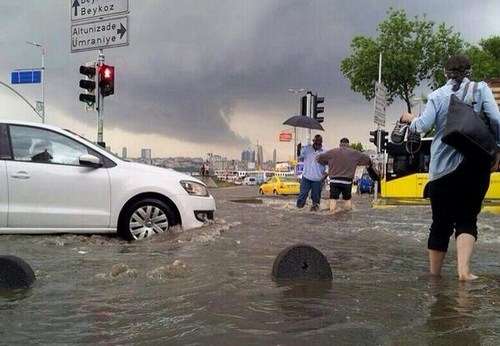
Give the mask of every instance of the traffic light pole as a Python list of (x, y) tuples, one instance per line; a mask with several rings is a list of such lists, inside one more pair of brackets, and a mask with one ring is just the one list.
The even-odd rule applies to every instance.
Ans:
[(377, 127), (377, 141), (376, 145), (377, 149), (377, 154), (380, 154), (382, 152), (382, 148), (381, 143), (382, 143), (381, 132), (381, 128), (379, 124)]
[[(306, 96), (307, 98), (306, 108), (306, 112), (307, 116), (312, 118), (312, 101), (313, 101), (312, 97), (312, 93), (309, 91), (308, 91)], [(309, 127), (307, 130), (306, 143), (309, 144), (311, 143), (311, 130)]]
[[(104, 116), (104, 98), (101, 94), (99, 88), (99, 77), (97, 78), (96, 88), (97, 100), (97, 142), (99, 146), (105, 147), (103, 136)], [(105, 59), (102, 48), (99, 51), (97, 62), (97, 71), (98, 71), (104, 63)], [(98, 77), (99, 73), (97, 72)]]

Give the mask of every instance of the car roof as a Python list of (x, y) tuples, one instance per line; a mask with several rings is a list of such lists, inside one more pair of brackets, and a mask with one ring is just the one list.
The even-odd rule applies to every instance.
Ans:
[(60, 128), (46, 123), (37, 122), (20, 120), (12, 120), (0, 119), (0, 123), (9, 124), (13, 124), (38, 126), (52, 128)]

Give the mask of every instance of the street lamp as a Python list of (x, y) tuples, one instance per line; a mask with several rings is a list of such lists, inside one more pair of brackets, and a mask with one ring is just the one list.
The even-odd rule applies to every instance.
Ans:
[[(298, 95), (306, 90), (304, 88), (296, 89), (289, 88), (288, 90), (289, 92), (293, 92), (296, 96), (300, 96)], [(299, 99), (299, 113), (300, 111), (300, 97)]]
[(44, 59), (45, 53), (44, 48), (42, 44), (35, 42), (26, 41), (26, 43), (37, 47), (41, 48), (41, 83), (42, 95), (42, 99), (41, 101), (37, 101), (36, 104), (37, 111), (41, 111), (42, 118), (42, 122), (45, 123), (45, 112), (44, 91), (44, 83), (45, 79), (44, 74), (45, 74), (44, 69), (44, 63), (45, 57)]
[(288, 90), (289, 92), (293, 92), (293, 93), (297, 94), (304, 91), (306, 89), (301, 88), (299, 89), (295, 89), (289, 88)]

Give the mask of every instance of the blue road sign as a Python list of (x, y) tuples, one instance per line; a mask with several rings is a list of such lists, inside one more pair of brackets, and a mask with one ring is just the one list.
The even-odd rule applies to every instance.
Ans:
[(11, 74), (11, 84), (24, 84), (37, 83), (41, 83), (41, 72), (43, 71), (37, 70), (25, 70), (21, 71), (13, 71)]

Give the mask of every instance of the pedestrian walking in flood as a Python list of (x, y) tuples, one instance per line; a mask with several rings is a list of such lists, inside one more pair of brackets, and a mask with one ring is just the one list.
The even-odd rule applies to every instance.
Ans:
[(358, 165), (366, 165), (371, 167), (372, 162), (369, 156), (359, 151), (353, 149), (349, 147), (349, 142), (348, 138), (342, 138), (338, 148), (329, 150), (322, 154), (317, 156), (316, 159), (319, 164), (328, 165), (328, 174), (330, 178), (330, 199), (329, 206), (331, 212), (336, 212), (337, 202), (341, 195), (344, 202), (343, 210), (352, 210), (352, 193), (351, 195), (353, 181), (356, 169)]
[(482, 111), (489, 118), (489, 126), (500, 148), (500, 113), (491, 90), (485, 82), (476, 82), (476, 88), (468, 87), (470, 82), (471, 63), (466, 56), (452, 56), (446, 61), (444, 71), (447, 78), (447, 83), (429, 95), (427, 104), (421, 116), (416, 117), (410, 113), (404, 113), (399, 121), (410, 124), (409, 130), (424, 133), (435, 127), (435, 132), (431, 148), (431, 155), (429, 171), (429, 190), (432, 213), (432, 220), (428, 241), (429, 270), (432, 275), (440, 275), (448, 248), (450, 237), (455, 234), (457, 254), (457, 268), (459, 280), (468, 281), (478, 278), (470, 271), (470, 261), (478, 235), (477, 224), (477, 217), (481, 209), (483, 200), (489, 186), (490, 178), (490, 170), (497, 171), (500, 155), (498, 151), (495, 159), (491, 162), (472, 157), (466, 157), (456, 149), (442, 141), (446, 126), (451, 95), (468, 100), (475, 100), (473, 107), (476, 114)]
[(299, 159), (304, 162), (304, 168), (300, 185), (300, 192), (296, 202), (297, 208), (303, 208), (305, 205), (310, 191), (312, 203), (311, 211), (318, 211), (320, 207), (321, 193), (323, 187), (324, 181), (327, 177), (326, 166), (317, 162), (315, 157), (324, 152), (322, 145), (323, 140), (321, 135), (318, 134), (314, 136), (312, 144), (309, 144), (301, 148)]

